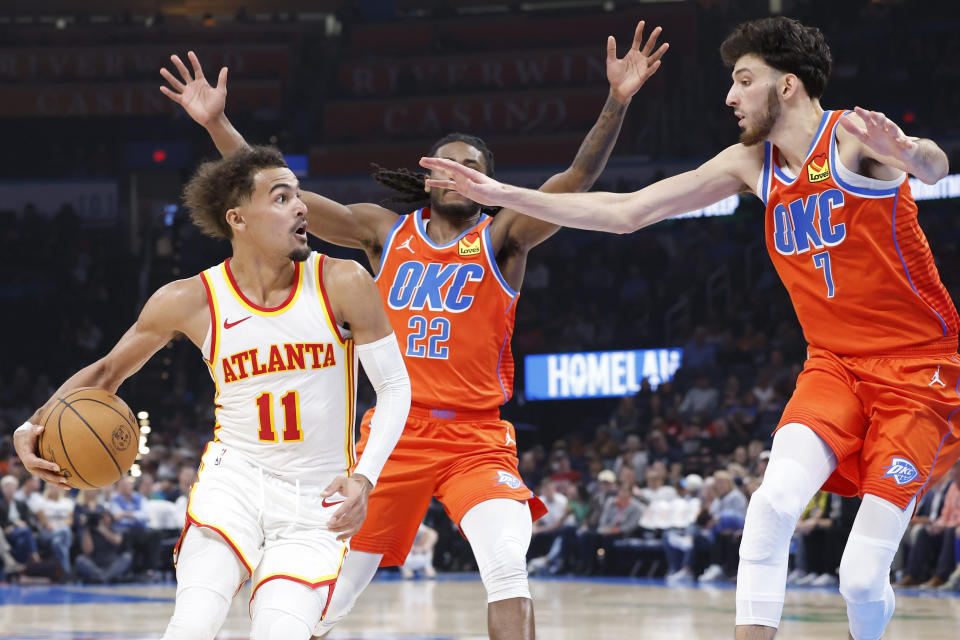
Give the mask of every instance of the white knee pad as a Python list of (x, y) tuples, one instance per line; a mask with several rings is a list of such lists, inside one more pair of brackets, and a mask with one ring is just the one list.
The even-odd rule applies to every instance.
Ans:
[(753, 495), (748, 506), (740, 548), (740, 562), (738, 571), (736, 603), (736, 624), (778, 627), (783, 607), (790, 541), (800, 514), (836, 466), (835, 456), (822, 439), (806, 426), (792, 423), (781, 428), (775, 436), (770, 461), (761, 486)]
[(176, 574), (178, 583), (174, 613), (163, 636), (163, 640), (210, 640), (214, 638), (228, 614), (231, 601), (242, 583), (247, 577), (247, 572), (233, 551), (217, 533), (204, 528), (194, 526), (188, 530), (181, 545)]
[(214, 591), (204, 587), (189, 587), (178, 590), (174, 613), (161, 640), (213, 640), (220, 629), (229, 611), (230, 601)]
[(327, 603), (328, 588), (325, 586), (314, 589), (306, 585), (286, 579), (275, 579), (264, 583), (258, 588), (251, 604), (252, 627), (250, 640), (309, 640), (313, 630), (320, 620)]
[(531, 598), (527, 577), (526, 556), (532, 533), (532, 523), (529, 507), (525, 503), (509, 499), (493, 499), (481, 503), (469, 510), (462, 519), (460, 525), (473, 550), (488, 597), (488, 603), (514, 598)]
[(895, 609), (895, 596), (889, 580), (890, 567), (913, 512), (914, 501), (904, 510), (883, 499), (867, 494), (864, 498), (856, 518), (842, 557), (839, 574), (840, 580), (840, 592), (847, 604), (850, 632), (855, 640), (876, 640), (881, 637)]
[(775, 467), (771, 465), (764, 477), (762, 484), (752, 496), (748, 506), (740, 549), (741, 559), (760, 563), (771, 562), (787, 554), (791, 538), (800, 515), (818, 487), (809, 488), (810, 482), (798, 482), (798, 479), (805, 479), (807, 472), (797, 461), (782, 458)]
[(314, 631), (314, 635), (322, 636), (330, 631), (341, 620), (349, 613), (361, 593), (374, 577), (384, 555), (352, 550), (347, 554), (340, 572), (325, 615)]

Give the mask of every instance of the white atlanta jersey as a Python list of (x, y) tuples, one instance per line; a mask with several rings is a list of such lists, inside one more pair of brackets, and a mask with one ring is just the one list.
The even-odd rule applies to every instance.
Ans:
[(307, 260), (296, 264), (294, 284), (287, 299), (275, 308), (264, 308), (247, 299), (237, 285), (227, 261), (200, 273), (209, 301), (211, 326), (202, 349), (216, 386), (216, 424), (213, 438), (246, 455), (265, 471), (279, 477), (326, 483), (336, 475), (348, 473), (356, 459), (353, 434), (356, 392), (357, 364), (353, 340), (344, 328), (337, 326), (323, 284), (324, 256), (313, 251)]

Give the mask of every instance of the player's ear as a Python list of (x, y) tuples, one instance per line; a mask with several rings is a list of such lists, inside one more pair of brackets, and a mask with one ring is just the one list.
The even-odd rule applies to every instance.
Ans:
[(798, 77), (791, 73), (784, 73), (778, 81), (778, 92), (783, 100), (787, 100), (794, 96), (801, 87), (802, 89), (802, 83)]
[(235, 232), (242, 229), (245, 229), (245, 220), (239, 208), (231, 208), (226, 212), (225, 217), (227, 224), (231, 226)]
[(424, 180), (424, 184), (423, 188), (425, 193), (429, 194), (431, 190), (431, 187), (427, 184), (426, 179), (427, 178), (432, 176), (432, 171), (426, 175)]

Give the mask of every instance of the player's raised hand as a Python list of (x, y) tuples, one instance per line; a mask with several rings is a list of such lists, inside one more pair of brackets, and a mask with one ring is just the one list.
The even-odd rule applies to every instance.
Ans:
[(70, 486), (60, 472), (60, 467), (56, 463), (48, 461), (36, 455), (37, 447), (39, 438), (44, 429), (43, 425), (36, 425), (28, 423), (16, 430), (13, 439), (15, 450), (22, 464), (31, 474), (36, 475), (45, 481), (69, 490)]
[(226, 66), (220, 69), (216, 87), (210, 85), (205, 76), (196, 54), (190, 50), (187, 55), (192, 67), (192, 73), (177, 55), (172, 55), (171, 60), (179, 74), (179, 79), (165, 67), (160, 70), (161, 75), (172, 87), (161, 86), (160, 91), (173, 101), (182, 106), (187, 113), (200, 125), (205, 126), (224, 113), (227, 92), (226, 85), (228, 70)]
[(503, 204), (501, 199), (505, 192), (505, 185), (493, 179), (478, 171), (451, 160), (433, 157), (421, 157), (419, 165), (434, 172), (426, 180), (426, 185), (432, 188), (450, 189), (455, 191), (475, 202), (482, 205), (494, 206)]
[(358, 532), (366, 516), (369, 494), (373, 487), (371, 483), (365, 476), (358, 474), (348, 477), (340, 476), (334, 479), (321, 494), (325, 499), (338, 493), (345, 498), (341, 506), (333, 515), (328, 522), (328, 528), (331, 532), (338, 533), (337, 540), (344, 540)]
[(628, 101), (660, 67), (662, 57), (670, 46), (667, 42), (655, 49), (658, 38), (662, 30), (659, 26), (654, 29), (644, 45), (643, 41), (644, 21), (640, 21), (636, 29), (633, 43), (623, 58), (618, 58), (616, 40), (612, 35), (608, 37), (606, 65), (607, 77), (614, 97), (622, 103)]
[(855, 112), (863, 124), (858, 123), (858, 118), (853, 118), (849, 116), (841, 118), (840, 122), (842, 126), (864, 144), (878, 154), (904, 160), (908, 160), (916, 151), (918, 146), (916, 140), (906, 135), (895, 123), (880, 112), (866, 110), (855, 106)]

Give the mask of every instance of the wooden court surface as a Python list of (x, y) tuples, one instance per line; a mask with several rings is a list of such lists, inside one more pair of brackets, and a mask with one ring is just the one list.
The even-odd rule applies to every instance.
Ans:
[[(557, 640), (732, 638), (735, 591), (731, 588), (664, 587), (661, 582), (608, 579), (562, 580), (531, 580), (535, 600), (538, 638)], [(172, 611), (175, 588), (170, 585), (102, 587), (0, 587), (0, 640), (83, 639), (139, 640), (159, 638)], [(481, 583), (473, 576), (443, 576), (437, 581), (378, 580), (371, 584), (350, 616), (329, 637), (341, 640), (484, 640), (485, 634), (485, 598)], [(884, 638), (928, 640), (960, 638), (960, 597), (925, 596), (915, 591), (898, 593), (898, 608)], [(847, 638), (844, 603), (835, 589), (793, 589), (788, 591), (784, 619), (778, 638), (804, 639)], [(249, 637), (248, 586), (236, 597), (219, 639), (231, 640)]]

